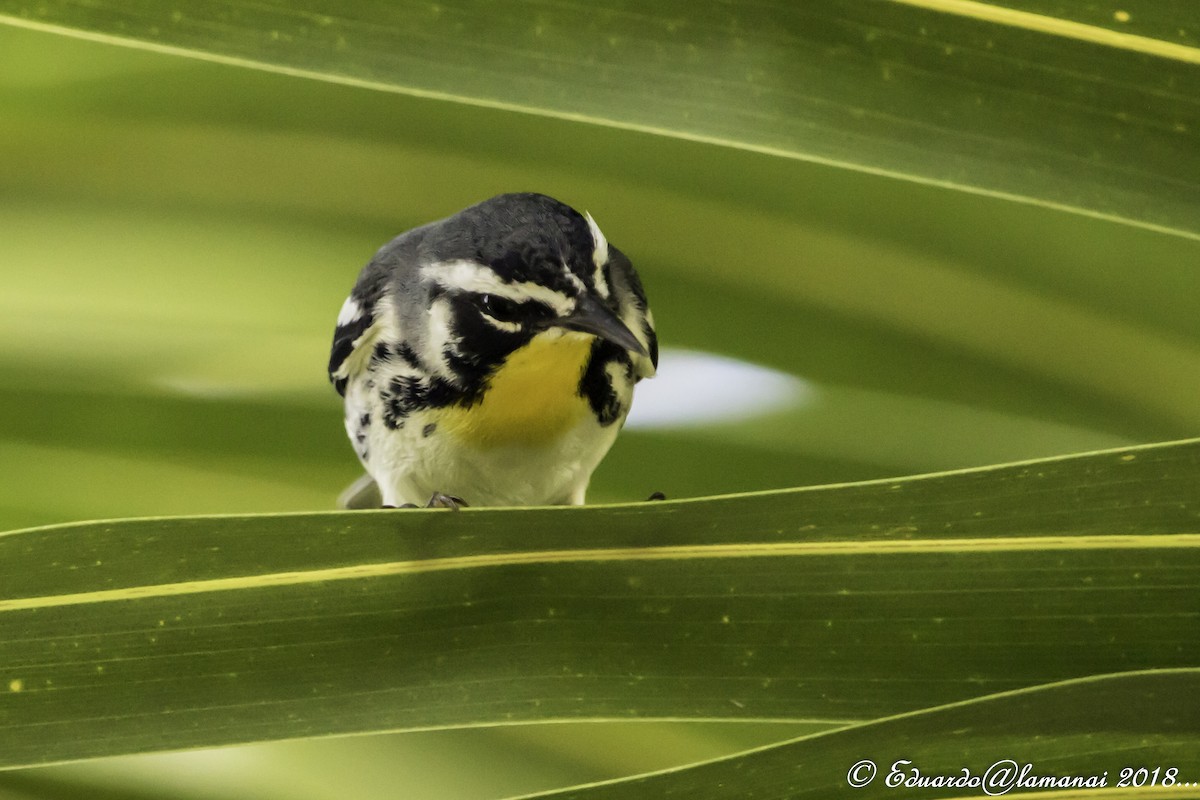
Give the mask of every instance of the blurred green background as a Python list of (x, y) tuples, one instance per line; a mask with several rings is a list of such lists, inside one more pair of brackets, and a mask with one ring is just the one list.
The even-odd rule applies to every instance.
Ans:
[(1200, 243), (1039, 207), (802, 162), (622, 130), (375, 92), (5, 28), (0, 30), (0, 346), (1, 528), (99, 517), (330, 508), (338, 489), (358, 473), (323, 366), (333, 317), (358, 270), (380, 244), (409, 227), (502, 191), (536, 189), (589, 209), (640, 268), (667, 348), (656, 404), (687, 401), (698, 364), (672, 375), (672, 350), (722, 354), (802, 380), (788, 404), (704, 424), (655, 418), (626, 432), (595, 478), (592, 500), (631, 499), (657, 488), (676, 497), (897, 475), (1194, 435), (1200, 427), (1200, 317), (1193, 312)]
[[(643, 275), (665, 347), (662, 376), (645, 389), (659, 411), (627, 430), (593, 481), (592, 501), (634, 500), (655, 489), (680, 497), (892, 476), (1184, 437), (1200, 433), (1200, 315), (1196, 314), (1200, 241), (1036, 205), (677, 138), (325, 83), (0, 27), (0, 530), (91, 518), (326, 509), (358, 471), (323, 371), (333, 319), (358, 270), (380, 244), (405, 229), (503, 191), (538, 190), (590, 211)], [(784, 737), (777, 726), (623, 725), (435, 733), (258, 747), (197, 756), (137, 758), (149, 786), (162, 771), (263, 775), (262, 797), (334, 796), (351, 772), (365, 781), (381, 760), (392, 766), (376, 778), (381, 794), (401, 779), (432, 797), (488, 797), (678, 763)], [(759, 366), (765, 405), (726, 410), (691, 388), (724, 365), (699, 353)], [(100, 781), (115, 761), (51, 772), (27, 772), (9, 786), (71, 797), (70, 780)], [(209, 780), (177, 791), (185, 797), (250, 796)], [(456, 773), (452, 765), (475, 760), (488, 774)]]

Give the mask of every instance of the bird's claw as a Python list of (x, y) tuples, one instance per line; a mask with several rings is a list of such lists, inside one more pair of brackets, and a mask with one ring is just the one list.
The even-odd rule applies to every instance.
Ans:
[(439, 491), (433, 493), (426, 504), (425, 508), (444, 508), (456, 511), (469, 506), (462, 498), (455, 496), (446, 494)]
[(667, 500), (664, 493), (660, 491), (656, 491), (651, 493), (645, 502), (660, 501)]
[[(464, 507), (469, 507), (469, 504), (459, 497), (439, 492), (434, 492), (430, 497), (424, 508), (443, 508), (457, 511)], [(412, 503), (405, 503), (398, 506), (387, 505), (383, 505), (382, 508), (387, 509), (415, 509), (421, 507)]]

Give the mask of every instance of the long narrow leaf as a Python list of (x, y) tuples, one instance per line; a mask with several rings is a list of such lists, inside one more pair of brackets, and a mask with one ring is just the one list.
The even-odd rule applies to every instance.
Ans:
[(131, 520), (37, 529), (0, 535), (0, 764), (11, 766), (129, 752), (363, 731), (561, 719), (689, 718), (859, 721), (1058, 680), (1139, 669), (1195, 667), (1200, 661), (1198, 626), (1200, 442), (1194, 441), (917, 478), (659, 504), (570, 509), (401, 512)]
[(1056, 2), (993, 3), (958, 0), (824, 0), (818, 3), (730, 4), (713, 0), (635, 5), (613, 0), (582, 4), (464, 0), (451, 3), (211, 0), (186, 5), (108, 0), (0, 0), (1, 21), (361, 85), (641, 129), (1031, 200), (1197, 236), (1200, 187), (1200, 53), (1187, 33), (1194, 27), (1178, 4), (1172, 16), (1150, 6), (1100, 8), (1086, 19), (1064, 18)]
[(550, 800), (620, 800), (645, 797), (708, 800), (753, 796), (762, 800), (794, 800), (848, 796), (870, 800), (901, 795), (907, 798), (959, 798), (1003, 795), (1020, 796), (1047, 790), (1077, 790), (1081, 796), (1109, 796), (1099, 790), (1113, 790), (1118, 797), (1200, 797), (1200, 700), (1200, 669), (1172, 671), (1151, 671), (1064, 682), (917, 712), (814, 736), (689, 768), (575, 790), (536, 795)]

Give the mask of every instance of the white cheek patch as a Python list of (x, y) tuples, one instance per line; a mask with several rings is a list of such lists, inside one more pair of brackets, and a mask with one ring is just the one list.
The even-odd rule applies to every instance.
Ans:
[(447, 349), (456, 350), (461, 340), (453, 334), (451, 322), (452, 314), (450, 304), (447, 298), (439, 297), (432, 302), (429, 314), (429, 336), (428, 351), (441, 375), (453, 379), (455, 374), (448, 364), (446, 357)]
[(338, 315), (337, 322), (337, 326), (346, 326), (360, 319), (362, 315), (362, 308), (356, 299), (351, 296), (346, 299)]
[(464, 291), (479, 294), (493, 294), (519, 303), (529, 300), (536, 300), (548, 306), (562, 317), (572, 312), (573, 302), (560, 292), (532, 282), (505, 282), (490, 268), (469, 259), (435, 263), (422, 268), (422, 276), (447, 289)]
[(608, 244), (605, 236), (589, 213), (585, 212), (585, 217), (591, 233), (594, 245), (593, 254), (593, 262), (595, 269), (593, 281), (597, 293), (606, 300), (609, 296), (609, 288), (604, 278), (603, 266), (609, 261)]

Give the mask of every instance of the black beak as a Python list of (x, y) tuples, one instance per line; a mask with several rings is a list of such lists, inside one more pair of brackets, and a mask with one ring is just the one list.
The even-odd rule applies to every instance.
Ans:
[(571, 330), (593, 334), (636, 354), (648, 356), (647, 351), (623, 322), (609, 309), (590, 295), (583, 295), (578, 300), (574, 311), (571, 315), (556, 320), (553, 325)]

